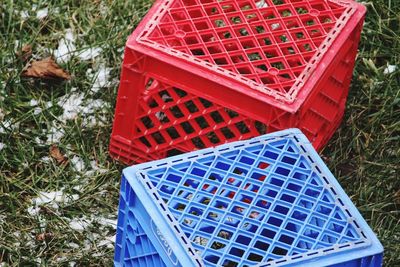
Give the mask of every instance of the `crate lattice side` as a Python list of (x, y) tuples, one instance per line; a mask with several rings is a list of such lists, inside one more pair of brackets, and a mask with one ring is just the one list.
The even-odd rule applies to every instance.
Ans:
[(226, 76), (235, 76), (237, 80), (252, 85), (251, 87), (288, 103), (292, 102), (301, 89), (303, 81), (312, 71), (317, 63), (323, 56), (356, 9), (354, 2), (350, 1), (321, 0), (313, 1), (305, 0), (296, 2), (263, 0), (259, 1), (187, 1), (161, 1), (159, 9), (139, 37), (138, 42), (151, 46), (158, 50), (172, 52), (181, 58), (212, 69)]
[[(260, 137), (247, 141), (238, 142), (155, 162), (140, 165), (131, 172), (126, 171), (121, 187), (121, 194), (129, 194), (130, 198), (142, 190), (148, 191), (149, 198), (143, 199), (142, 206), (137, 212), (141, 212), (150, 199), (158, 206), (166, 223), (179, 236), (187, 238), (207, 266), (277, 266), (318, 261), (324, 262), (324, 257), (334, 257), (345, 258), (347, 266), (379, 266), (382, 261), (382, 248), (374, 235), (344, 192), (324, 165), (315, 152), (309, 153), (311, 146), (304, 136), (295, 131), (288, 130), (268, 137)], [(374, 246), (372, 253), (364, 257), (363, 250), (368, 250), (370, 246)], [(146, 216), (141, 223), (146, 223), (150, 220)], [(135, 186), (129, 184), (135, 181)], [(351, 257), (344, 256), (352, 253)], [(135, 177), (128, 178), (135, 173)], [(139, 200), (132, 200), (135, 204)]]
[(295, 256), (320, 250), (326, 252), (330, 251), (332, 246), (336, 245), (340, 248), (353, 247), (368, 243), (360, 228), (349, 217), (344, 206), (340, 204), (340, 200), (323, 180), (319, 173), (313, 170), (309, 161), (299, 153), (299, 149), (289, 140), (277, 140), (264, 146), (260, 144), (203, 158), (195, 162), (183, 163), (170, 167), (146, 172), (147, 176), (157, 188), (161, 196), (187, 236), (192, 242), (195, 249), (199, 250), (204, 261), (210, 265), (235, 266), (253, 265), (259, 262), (269, 262), (279, 260), (286, 256)]

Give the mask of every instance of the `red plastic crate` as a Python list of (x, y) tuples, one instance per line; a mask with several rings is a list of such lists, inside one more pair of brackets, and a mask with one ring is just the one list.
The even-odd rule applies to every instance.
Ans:
[(159, 0), (127, 41), (110, 148), (111, 155), (126, 163), (137, 163), (161, 158), (181, 152), (185, 152), (260, 135), (265, 133), (293, 127), (300, 128), (311, 141), (316, 149), (321, 149), (326, 143), (340, 124), (344, 111), (366, 9), (358, 3), (348, 0), (263, 0), (259, 1), (175, 0)]

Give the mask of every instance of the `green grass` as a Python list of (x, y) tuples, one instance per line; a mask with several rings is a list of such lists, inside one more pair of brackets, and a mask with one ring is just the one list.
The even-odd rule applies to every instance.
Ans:
[[(112, 224), (105, 223), (99, 218), (116, 219), (120, 172), (123, 166), (111, 160), (107, 152), (124, 44), (126, 39), (151, 5), (151, 1), (76, 1), (72, 0), (46, 1), (32, 1), (36, 8), (25, 1), (4, 0), (0, 6), (0, 130), (0, 142), (6, 145), (0, 152), (0, 261), (12, 266), (61, 265), (66, 266), (75, 263), (79, 266), (98, 265), (111, 266), (113, 256), (113, 247), (102, 242), (115, 234)], [(368, 4), (368, 14), (361, 42), (360, 51), (344, 121), (323, 154), (325, 160), (384, 245), (386, 266), (400, 266), (400, 144), (400, 5), (395, 0), (379, 0)], [(102, 48), (101, 55), (93, 60), (84, 61), (75, 56), (62, 65), (74, 78), (65, 83), (51, 84), (19, 77), (25, 64), (14, 54), (25, 44), (32, 44), (34, 57), (41, 58), (49, 55), (49, 49), (56, 49), (67, 28), (79, 36), (75, 44), (78, 50), (93, 46)], [(99, 99), (103, 105), (91, 114), (80, 113), (74, 120), (59, 120), (64, 110), (57, 104), (61, 97), (82, 94), (85, 106)], [(61, 150), (70, 160), (80, 158), (85, 166), (83, 170), (75, 169), (72, 163), (64, 167), (48, 159), (51, 142), (47, 142), (47, 134), (51, 129), (63, 134), (58, 144)], [(39, 192), (60, 191), (72, 198), (58, 203), (58, 208), (51, 204), (45, 204), (32, 216), (28, 211)], [(87, 69), (93, 69), (94, 74), (101, 65), (111, 68), (109, 84), (97, 92), (91, 90), (95, 78), (87, 74)], [(73, 230), (69, 222), (75, 218), (90, 220), (88, 226), (82, 231)], [(36, 10), (48, 7), (48, 17), (43, 20), (36, 19)], [(393, 74), (383, 74), (387, 64), (399, 66)], [(37, 100), (42, 112), (35, 114), (35, 106), (29, 105), (32, 99)], [(90, 118), (94, 118), (99, 122), (92, 125), (87, 123)], [(96, 171), (90, 166), (93, 161), (101, 169)], [(21, 11), (29, 11), (25, 20), (21, 16)]]

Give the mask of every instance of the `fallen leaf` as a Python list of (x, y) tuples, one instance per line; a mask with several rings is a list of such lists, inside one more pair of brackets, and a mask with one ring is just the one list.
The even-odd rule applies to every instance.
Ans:
[(24, 45), (21, 50), (16, 52), (17, 57), (21, 59), (21, 61), (26, 62), (32, 55), (32, 46), (28, 44), (26, 45)]
[(50, 148), (49, 150), (50, 154), (51, 157), (57, 161), (57, 163), (64, 166), (68, 164), (68, 158), (64, 155), (62, 154), (57, 145), (53, 144)]
[(46, 79), (67, 79), (67, 80), (71, 78), (70, 74), (68, 73), (64, 70), (58, 65), (55, 62), (51, 57), (49, 57), (42, 60), (36, 61), (34, 61), (26, 67), (25, 68), (22, 74), (22, 76), (26, 77), (30, 77)]
[(36, 237), (36, 240), (41, 241), (49, 240), (50, 239), (54, 237), (54, 234), (50, 233), (40, 233), (42, 234), (38, 234)]

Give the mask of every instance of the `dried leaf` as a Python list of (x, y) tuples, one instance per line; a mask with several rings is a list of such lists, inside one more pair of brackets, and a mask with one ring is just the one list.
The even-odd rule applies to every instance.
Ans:
[(68, 158), (64, 155), (62, 154), (57, 145), (53, 144), (54, 145), (51, 145), (49, 152), (50, 152), (50, 156), (57, 161), (57, 163), (64, 166), (68, 164)]
[(24, 45), (21, 50), (16, 52), (16, 55), (22, 60), (20, 61), (26, 62), (32, 55), (32, 46), (28, 44), (26, 45)]
[(43, 241), (51, 239), (54, 237), (54, 234), (50, 233), (42, 233), (40, 234), (39, 234), (36, 236), (36, 240), (41, 241)]
[(41, 241), (43, 241), (45, 238), (45, 233), (40, 233), (42, 234), (38, 234), (36, 237), (36, 240)]
[(33, 61), (31, 64), (26, 67), (22, 74), (22, 76), (26, 77), (30, 77), (46, 79), (70, 79), (71, 77), (69, 74), (58, 65), (55, 62), (51, 57), (49, 57), (42, 60), (37, 61)]

